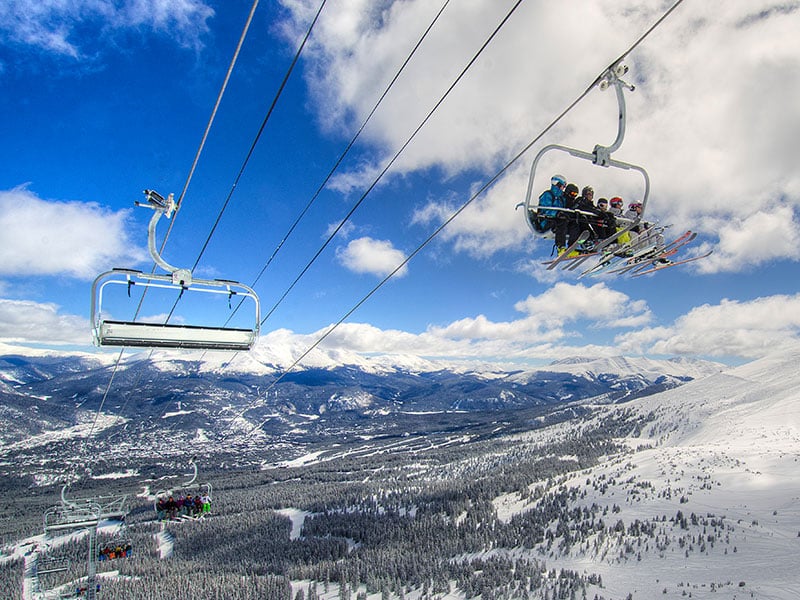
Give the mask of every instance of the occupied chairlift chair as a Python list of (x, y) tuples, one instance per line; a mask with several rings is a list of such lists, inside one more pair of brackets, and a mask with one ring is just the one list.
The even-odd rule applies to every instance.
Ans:
[[(156, 225), (162, 214), (171, 217), (176, 207), (172, 193), (165, 199), (155, 191), (145, 190), (147, 203), (136, 202), (137, 206), (149, 207), (155, 211), (148, 228), (148, 249), (155, 263), (170, 274), (149, 274), (134, 270), (117, 268), (103, 273), (96, 278), (92, 286), (91, 318), (95, 345), (101, 346), (119, 346), (241, 351), (250, 349), (258, 338), (260, 327), (260, 303), (257, 295), (251, 287), (231, 280), (210, 280), (194, 278), (190, 270), (177, 268), (166, 262), (160, 255), (156, 247)], [(173, 290), (182, 294), (186, 291), (225, 295), (229, 300), (234, 296), (252, 299), (254, 307), (254, 318), (252, 328), (215, 327), (162, 323), (164, 324), (113, 320), (106, 319), (103, 314), (103, 293), (107, 285), (121, 285), (126, 287), (129, 296), (132, 285)]]
[[(531, 230), (539, 237), (552, 236), (552, 233), (543, 234), (536, 229), (534, 225), (539, 207), (538, 198), (533, 192), (534, 188), (534, 180), (540, 159), (547, 153), (553, 151), (561, 151), (577, 158), (587, 160), (601, 167), (611, 167), (639, 172), (644, 180), (644, 189), (642, 201), (642, 212), (637, 222), (642, 219), (646, 211), (650, 188), (650, 182), (649, 177), (645, 169), (639, 166), (616, 160), (611, 158), (611, 154), (621, 147), (624, 138), (626, 125), (626, 109), (623, 89), (634, 90), (634, 86), (628, 84), (620, 78), (628, 71), (628, 67), (620, 63), (615, 63), (602, 76), (599, 82), (599, 88), (603, 91), (614, 85), (619, 108), (618, 131), (615, 141), (608, 147), (597, 144), (592, 152), (587, 152), (557, 144), (551, 144), (544, 147), (538, 152), (532, 164), (525, 202), (517, 205), (517, 209), (524, 205), (526, 221)], [(574, 212), (570, 209), (563, 209), (548, 206), (541, 208), (552, 211)]]
[[(213, 501), (213, 488), (211, 482), (197, 483), (197, 479), (199, 474), (198, 467), (196, 461), (196, 457), (192, 457), (189, 463), (193, 469), (191, 475), (188, 481), (181, 483), (177, 489), (184, 493), (194, 491), (202, 496), (207, 496), (210, 501)], [(175, 494), (173, 489), (160, 490), (156, 493), (153, 506), (155, 511), (160, 517), (158, 505), (160, 500), (169, 498)], [(203, 513), (201, 517), (206, 516)]]
[[(77, 500), (68, 499), (67, 492), (70, 484), (68, 483), (61, 487), (61, 504), (50, 508), (45, 511), (43, 520), (45, 540), (50, 541), (55, 535), (65, 535), (78, 531), (85, 530), (89, 533), (86, 580), (86, 597), (92, 599), (96, 597), (95, 577), (96, 579), (97, 530), (100, 523), (107, 520), (123, 521), (128, 513), (127, 495), (117, 496), (106, 496)], [(32, 578), (35, 593), (41, 593), (39, 575), (62, 572), (69, 568), (69, 560), (62, 558), (51, 558), (39, 556), (37, 551), (36, 571)]]
[[(89, 500), (78, 502), (67, 499), (66, 494), (69, 483), (62, 487), (60, 504), (45, 511), (43, 520), (45, 540), (50, 540), (55, 535), (63, 535), (82, 530), (88, 531), (88, 547), (86, 581), (86, 598), (93, 600), (97, 597), (95, 585), (96, 573), (95, 555), (96, 547), (97, 527), (104, 515), (103, 508), (97, 501)], [(51, 564), (45, 560), (44, 569), (38, 567), (33, 579), (34, 594), (41, 594), (39, 575), (64, 571), (70, 565), (66, 564), (59, 565), (55, 562)]]

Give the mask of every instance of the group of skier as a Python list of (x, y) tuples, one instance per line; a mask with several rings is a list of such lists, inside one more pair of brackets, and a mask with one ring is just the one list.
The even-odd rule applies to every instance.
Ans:
[[(571, 251), (577, 253), (590, 252), (597, 241), (613, 236), (626, 225), (641, 219), (643, 205), (639, 202), (630, 202), (627, 212), (623, 213), (623, 201), (621, 197), (601, 198), (594, 202), (594, 189), (590, 186), (585, 186), (579, 195), (578, 186), (573, 183), (567, 183), (564, 177), (557, 174), (551, 178), (551, 186), (539, 196), (538, 210), (530, 216), (534, 228), (541, 233), (552, 231), (555, 238), (555, 244), (559, 255), (566, 251), (581, 235), (584, 231), (588, 232), (588, 238), (578, 247)], [(630, 233), (637, 234), (643, 230), (639, 224), (630, 230), (620, 234), (617, 243), (624, 244), (631, 241)]]
[(204, 515), (210, 512), (211, 504), (211, 499), (208, 494), (186, 495), (181, 494), (176, 498), (172, 495), (165, 497), (159, 497), (156, 503), (156, 508), (159, 520), (169, 519), (175, 520), (181, 517), (189, 517), (196, 518)]
[(130, 556), (132, 551), (132, 545), (126, 541), (125, 543), (105, 545), (99, 552), (98, 557), (99, 561), (113, 560), (119, 558), (126, 558)]

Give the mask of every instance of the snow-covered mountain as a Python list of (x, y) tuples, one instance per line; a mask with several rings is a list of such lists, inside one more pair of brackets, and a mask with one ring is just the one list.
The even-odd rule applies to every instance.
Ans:
[[(607, 598), (623, 598), (633, 591), (633, 598), (796, 598), (800, 590), (794, 558), (800, 546), (800, 369), (799, 347), (659, 393), (614, 406), (595, 406), (593, 416), (519, 436), (530, 444), (550, 444), (556, 439), (574, 437), (577, 429), (587, 431), (613, 423), (615, 430), (630, 432), (619, 440), (631, 450), (551, 484), (554, 488), (579, 490), (570, 510), (593, 510), (616, 522), (614, 535), (594, 535), (579, 545), (563, 545), (547, 557), (550, 568), (580, 569), (601, 574)], [(516, 493), (495, 499), (498, 512), (506, 521), (524, 514), (537, 505)]]
[(57, 470), (60, 457), (80, 462), (89, 448), (84, 442), (88, 434), (104, 448), (104, 457), (124, 459), (131, 452), (162, 461), (201, 441), (208, 451), (231, 452), (253, 435), (271, 440), (272, 447), (285, 449), (286, 460), (329, 441), (377, 435), (400, 435), (404, 433), (464, 429), (495, 420), (498, 411), (511, 415), (507, 423), (522, 422), (561, 404), (590, 399), (596, 403), (613, 403), (675, 387), (694, 378), (719, 371), (722, 365), (700, 361), (656, 361), (639, 357), (564, 361), (538, 369), (506, 371), (499, 365), (437, 363), (410, 357), (366, 357), (318, 350), (310, 363), (286, 372), (299, 355), (299, 348), (282, 348), (277, 344), (248, 353), (142, 352), (124, 356), (117, 367), (116, 355), (34, 351), (0, 355), (0, 468), (3, 456), (13, 464), (32, 464), (31, 472)]
[[(23, 402), (38, 390), (38, 410), (46, 411), (60, 395), (71, 407), (87, 405), (82, 421), (16, 440), (0, 449), (0, 468), (20, 470), (36, 463), (42, 472), (78, 453), (90, 427), (97, 441), (105, 434), (119, 445), (104, 457), (104, 467), (135, 472), (134, 480), (147, 480), (156, 454), (169, 458), (170, 446), (185, 456), (187, 440), (202, 443), (206, 463), (225, 459), (225, 477), (252, 453), (261, 457), (265, 484), (256, 494), (298, 483), (326, 485), (335, 473), (339, 511), (329, 511), (332, 530), (320, 521), (303, 535), (325, 539), (335, 534), (336, 514), (364, 514), (368, 531), (384, 522), (375, 518), (376, 490), (393, 489), (395, 519), (419, 509), (421, 493), (430, 505), (441, 488), (443, 497), (463, 507), (453, 515), (458, 536), (471, 531), (485, 541), (482, 549), (443, 558), (456, 563), (475, 562), (476, 573), (492, 560), (541, 565), (544, 575), (531, 599), (562, 597), (568, 581), (581, 581), (588, 599), (793, 599), (797, 597), (796, 555), (800, 542), (800, 347), (734, 369), (696, 362), (629, 359), (573, 359), (528, 372), (385, 369), (379, 374), (362, 365), (307, 368), (292, 374), (258, 411), (238, 420), (246, 434), (258, 418), (267, 423), (264, 436), (251, 436), (248, 450), (230, 435), (227, 449), (214, 445), (216, 406), (235, 412), (253, 389), (275, 378), (274, 365), (260, 364), (264, 374), (237, 372), (164, 355), (127, 359), (116, 376), (136, 392), (123, 419), (115, 399), (95, 424), (86, 418), (108, 380), (110, 364), (88, 361), (85, 372), (61, 366), (59, 375), (46, 376), (57, 364), (42, 365), (32, 358), (7, 361), (4, 393)], [(478, 404), (466, 400), (491, 392), (499, 402)], [(358, 519), (352, 518), (350, 534), (361, 541)], [(335, 582), (324, 598), (338, 598)], [(45, 443), (55, 445), (56, 459), (49, 455)], [(313, 514), (304, 507), (288, 514)], [(286, 497), (296, 502), (294, 486)], [(604, 393), (580, 395), (602, 387)], [(405, 597), (420, 598), (419, 589)], [(451, 598), (470, 597), (454, 591)]]

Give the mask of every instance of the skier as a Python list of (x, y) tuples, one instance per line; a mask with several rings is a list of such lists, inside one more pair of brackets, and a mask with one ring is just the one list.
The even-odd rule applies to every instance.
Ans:
[(591, 249), (597, 240), (606, 237), (605, 232), (604, 220), (601, 213), (593, 203), (594, 189), (590, 186), (585, 186), (582, 191), (580, 196), (576, 198), (573, 207), (576, 211), (575, 217), (577, 225), (577, 231), (576, 238), (581, 232), (586, 231), (590, 234), (586, 243), (584, 243), (584, 249)]
[[(553, 207), (564, 208), (564, 189), (566, 185), (566, 181), (563, 176), (556, 174), (551, 179), (551, 187), (543, 192), (539, 197), (538, 202), (539, 207)], [(539, 208), (535, 215), (532, 215), (533, 225), (537, 232), (545, 233), (553, 229), (557, 218), (560, 216), (556, 210), (550, 210)]]
[[(612, 197), (610, 200), (610, 207), (609, 211), (613, 214), (616, 219), (618, 217), (623, 218), (623, 207), (624, 203), (622, 197)], [(621, 245), (629, 244), (631, 240), (631, 236), (629, 232), (626, 232), (618, 236), (617, 243)], [(617, 224), (617, 232), (624, 227)]]
[[(559, 255), (566, 251), (567, 247), (573, 244), (579, 236), (582, 230), (582, 225), (579, 214), (572, 212), (562, 214), (560, 219), (556, 221), (554, 228), (555, 242)], [(570, 209), (578, 209), (580, 202), (578, 195), (578, 186), (573, 183), (569, 183), (564, 189), (565, 203), (565, 208)], [(570, 253), (570, 257), (580, 254), (581, 249), (577, 249)]]
[(597, 209), (599, 212), (600, 219), (597, 227), (598, 231), (598, 236), (602, 239), (612, 236), (616, 231), (616, 220), (614, 214), (609, 209), (609, 201), (605, 198), (600, 198), (597, 202)]

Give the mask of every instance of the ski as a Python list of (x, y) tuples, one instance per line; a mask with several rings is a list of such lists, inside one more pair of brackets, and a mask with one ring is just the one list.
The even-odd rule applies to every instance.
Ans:
[[(594, 246), (592, 255), (600, 253), (605, 248), (616, 241), (619, 237), (621, 235), (630, 231), (641, 222), (637, 220), (604, 239)], [(585, 255), (577, 258), (568, 268), (568, 270), (572, 270), (587, 260), (591, 255)]]
[(616, 274), (625, 273), (630, 270), (645, 268), (661, 258), (673, 254), (680, 247), (693, 240), (698, 234), (688, 231), (676, 239), (660, 248), (655, 244), (649, 245), (633, 252), (630, 256), (624, 257), (617, 261), (613, 261), (610, 259), (604, 263), (602, 262), (581, 274), (581, 276), (588, 275), (595, 276), (602, 273), (614, 273)]
[(633, 273), (643, 270), (659, 262), (663, 262), (667, 258), (676, 254), (680, 248), (692, 242), (697, 236), (696, 232), (687, 231), (687, 232), (666, 246), (656, 255), (645, 260), (640, 261)]
[[(588, 231), (582, 231), (578, 238), (553, 260), (543, 263), (548, 265), (546, 270), (551, 270), (564, 261), (570, 259), (569, 254), (574, 251), (576, 251), (578, 247), (588, 239), (590, 235)], [(573, 260), (581, 257), (572, 257)]]
[(671, 262), (654, 266), (650, 269), (633, 274), (632, 277), (637, 277), (665, 269), (681, 265), (698, 260), (706, 258), (712, 254), (713, 250), (702, 255), (693, 257), (679, 261)]
[(596, 275), (601, 273), (616, 274), (624, 273), (641, 265), (643, 261), (649, 261), (652, 255), (660, 251), (657, 245), (649, 245), (639, 249), (629, 256), (620, 257), (620, 260), (615, 262), (596, 272), (591, 275)]
[(633, 256), (628, 259), (629, 264), (622, 268), (612, 271), (614, 273), (624, 273), (633, 270), (643, 269), (665, 257), (673, 255), (679, 248), (693, 240), (698, 234), (688, 231), (669, 243), (659, 247), (657, 243), (646, 246), (635, 252)]

